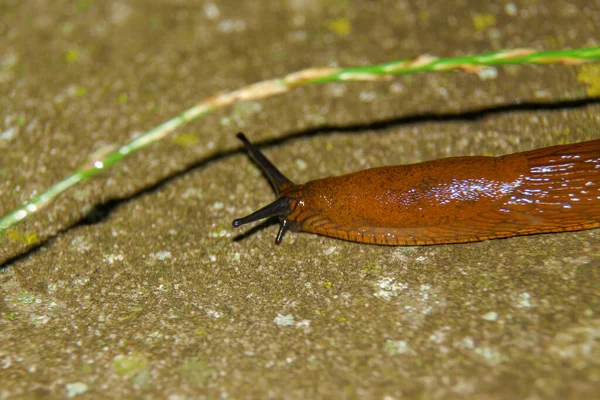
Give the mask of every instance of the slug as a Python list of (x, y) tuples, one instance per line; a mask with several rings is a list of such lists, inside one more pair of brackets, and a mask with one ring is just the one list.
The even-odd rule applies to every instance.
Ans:
[(259, 165), (274, 187), (277, 197), (274, 202), (245, 217), (233, 221), (233, 227), (275, 216), (279, 217), (280, 227), (275, 242), (280, 244), (287, 230), (308, 232), (355, 242), (385, 245), (426, 245), (471, 242), (522, 235), (590, 229), (600, 227), (600, 140), (555, 146), (496, 157), (480, 156), (453, 157), (409, 165), (378, 167), (341, 176), (324, 178), (297, 185), (285, 177), (242, 133), (236, 136), (241, 140), (252, 159)]

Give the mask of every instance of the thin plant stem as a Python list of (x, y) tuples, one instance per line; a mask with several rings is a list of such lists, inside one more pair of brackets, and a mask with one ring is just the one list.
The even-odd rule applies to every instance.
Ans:
[(218, 94), (204, 100), (171, 119), (164, 122), (125, 144), (92, 154), (83, 166), (67, 177), (13, 211), (0, 218), (0, 234), (50, 205), (56, 197), (70, 188), (99, 174), (133, 153), (166, 137), (182, 126), (214, 110), (242, 101), (259, 99), (285, 93), (299, 86), (336, 82), (359, 81), (374, 81), (391, 79), (395, 75), (423, 72), (461, 71), (473, 73), (492, 66), (512, 64), (565, 64), (570, 65), (600, 60), (600, 47), (591, 48), (547, 51), (537, 51), (530, 49), (515, 49), (470, 56), (447, 58), (439, 58), (427, 55), (375, 65), (344, 68), (320, 67), (306, 69), (282, 77), (259, 82), (227, 93)]

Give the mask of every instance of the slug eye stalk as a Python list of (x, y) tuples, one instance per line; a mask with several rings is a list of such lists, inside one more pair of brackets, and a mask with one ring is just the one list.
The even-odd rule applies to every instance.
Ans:
[(272, 185), (278, 197), (287, 186), (291, 186), (294, 184), (278, 170), (266, 157), (261, 151), (248, 140), (244, 134), (240, 132), (236, 136), (243, 144), (252, 159), (261, 169)]
[(266, 157), (263, 153), (246, 138), (244, 134), (240, 132), (236, 136), (243, 144), (253, 161), (258, 165), (269, 180), (275, 191), (278, 197), (275, 201), (260, 209), (244, 217), (234, 220), (232, 224), (234, 228), (256, 221), (272, 217), (279, 217), (280, 221), (280, 228), (276, 237), (275, 243), (280, 244), (285, 234), (290, 227), (289, 221), (285, 218), (290, 212), (290, 205), (289, 200), (285, 197), (280, 197), (285, 189), (294, 185), (291, 181), (280, 172)]

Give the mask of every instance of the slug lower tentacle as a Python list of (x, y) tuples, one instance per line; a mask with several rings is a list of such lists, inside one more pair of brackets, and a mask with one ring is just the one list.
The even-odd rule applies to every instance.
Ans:
[(233, 221), (234, 227), (272, 216), (279, 217), (281, 226), (275, 242), (279, 244), (288, 228), (295, 231), (304, 231), (351, 241), (384, 245), (422, 245), (469, 242), (531, 234), (581, 230), (600, 227), (600, 140), (551, 147), (496, 157), (477, 156), (448, 158), (410, 165), (373, 168), (341, 176), (314, 180), (301, 185), (295, 185), (275, 168), (269, 160), (240, 133), (236, 136), (241, 140), (255, 162), (263, 169), (276, 191), (277, 200), (249, 216)]

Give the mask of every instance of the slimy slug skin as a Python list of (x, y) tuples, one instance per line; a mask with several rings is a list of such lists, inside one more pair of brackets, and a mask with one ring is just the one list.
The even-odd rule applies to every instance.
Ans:
[(234, 227), (274, 216), (279, 217), (280, 227), (275, 243), (280, 244), (287, 230), (308, 232), (355, 242), (384, 245), (424, 245), (471, 242), (522, 235), (590, 229), (600, 227), (600, 140), (556, 146), (496, 157), (476, 156), (448, 158), (408, 165), (373, 168), (341, 176), (314, 180), (297, 186), (279, 172), (265, 156), (240, 133), (236, 136), (242, 141), (249, 154), (265, 173), (275, 189), (277, 199), (265, 207), (245, 217), (233, 221)]

